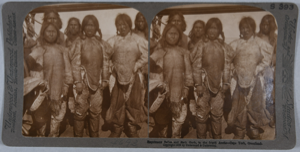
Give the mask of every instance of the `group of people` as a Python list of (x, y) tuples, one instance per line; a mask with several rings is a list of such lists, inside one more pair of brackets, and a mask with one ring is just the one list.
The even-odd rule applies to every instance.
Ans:
[[(110, 106), (106, 112), (105, 122), (110, 125), (111, 134), (108, 137), (120, 137), (126, 127), (128, 137), (139, 137), (137, 130), (141, 128), (139, 123), (147, 122), (147, 108), (144, 102), (146, 94), (146, 83), (148, 56), (148, 31), (146, 19), (141, 13), (138, 13), (134, 22), (135, 28), (132, 29), (133, 23), (130, 17), (126, 14), (118, 14), (115, 18), (116, 35), (106, 41), (102, 39), (102, 34), (99, 21), (95, 15), (88, 15), (83, 18), (82, 22), (76, 17), (69, 18), (64, 34), (60, 30), (62, 27), (62, 21), (58, 12), (55, 9), (45, 10), (43, 20), (40, 32), (36, 40), (32, 39), (34, 31), (27, 27), (27, 34), (23, 30), (24, 50), (24, 109), (23, 116), (31, 119), (24, 119), (22, 131), (24, 135), (31, 136), (35, 135), (39, 137), (60, 137), (60, 124), (64, 119), (73, 120), (74, 137), (83, 137), (84, 128), (87, 128), (89, 137), (99, 137), (99, 130), (100, 114), (102, 110), (102, 106), (104, 102), (110, 102)], [(66, 114), (68, 110), (72, 113), (71, 117), (65, 118)], [(103, 101), (104, 96), (110, 96), (110, 101)], [(109, 94), (103, 94), (103, 90), (109, 88)], [(46, 135), (46, 129), (50, 125), (50, 132)], [(33, 129), (36, 134), (31, 134)]]
[[(255, 20), (251, 17), (244, 17), (240, 20), (239, 25), (240, 38), (233, 41), (229, 44), (225, 43), (225, 36), (223, 30), (223, 24), (219, 18), (211, 18), (206, 22), (199, 20), (194, 22), (193, 27), (188, 36), (183, 33), (186, 29), (186, 23), (182, 12), (173, 12), (168, 17), (168, 21), (162, 32), (160, 40), (155, 41), (153, 38), (150, 45), (151, 52), (149, 62), (150, 66), (149, 85), (150, 120), (154, 121), (153, 134), (150, 133), (150, 137), (163, 138), (182, 138), (183, 124), (187, 122), (194, 122), (197, 133), (197, 138), (202, 139), (207, 138), (208, 133), (214, 139), (222, 139), (222, 133), (223, 129), (222, 122), (224, 115), (227, 125), (226, 133), (234, 133), (234, 139), (244, 139), (246, 134), (250, 139), (261, 140), (261, 132), (262, 126), (268, 125), (275, 128), (274, 96), (276, 52), (277, 35), (276, 33), (277, 27), (275, 19), (272, 15), (265, 15), (261, 20), (259, 32), (256, 34), (256, 25)], [(160, 34), (153, 33), (153, 37)], [(188, 115), (192, 112), (192, 116)]]
[[(125, 129), (128, 137), (139, 137), (137, 130), (141, 128), (140, 123), (148, 122), (150, 137), (168, 138), (171, 131), (171, 138), (182, 138), (183, 123), (196, 124), (197, 138), (204, 139), (209, 134), (215, 139), (222, 139), (222, 121), (224, 116), (230, 133), (234, 133), (234, 139), (244, 139), (246, 134), (251, 139), (261, 139), (260, 132), (262, 126), (268, 125), (275, 127), (274, 91), (277, 35), (276, 33), (277, 27), (275, 19), (272, 15), (265, 15), (261, 20), (259, 32), (256, 34), (256, 24), (254, 19), (250, 17), (243, 17), (239, 23), (240, 38), (229, 44), (225, 43), (225, 36), (223, 30), (223, 24), (219, 18), (211, 18), (206, 22), (199, 20), (194, 22), (193, 27), (188, 36), (183, 33), (186, 29), (186, 23), (183, 14), (179, 12), (172, 12), (168, 17), (168, 21), (162, 32), (154, 28), (148, 51), (148, 26), (145, 18), (141, 13), (137, 14), (134, 22), (135, 28), (131, 19), (127, 14), (118, 14), (115, 18), (116, 35), (106, 41), (102, 39), (102, 34), (99, 21), (95, 15), (86, 15), (81, 22), (77, 17), (70, 18), (63, 34), (60, 30), (62, 26), (62, 21), (58, 12), (53, 9), (45, 11), (41, 29), (36, 40), (31, 39), (36, 34), (28, 22), (27, 27), (27, 33), (23, 31), (24, 53), (24, 118), (22, 130), (24, 135), (32, 136), (30, 130), (34, 130), (37, 137), (60, 137), (60, 123), (66, 119), (73, 122), (74, 137), (83, 137), (84, 128), (87, 128), (89, 137), (99, 137), (99, 129), (100, 115), (103, 103), (109, 102), (109, 107), (104, 118), (106, 123), (110, 125), (110, 137), (120, 137)], [(50, 131), (47, 136), (46, 127), (50, 125)], [(109, 94), (102, 94), (105, 89), (109, 90)], [(71, 112), (71, 116), (66, 117), (67, 110)], [(104, 100), (105, 96), (109, 96), (110, 101)]]

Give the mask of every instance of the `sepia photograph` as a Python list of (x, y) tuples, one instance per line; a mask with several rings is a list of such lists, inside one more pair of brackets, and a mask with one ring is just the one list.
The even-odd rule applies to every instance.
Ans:
[(60, 149), (54, 147), (68, 147), (76, 150), (101, 148), (105, 151), (116, 148), (127, 151), (155, 148), (168, 151), (183, 149), (210, 149), (215, 151), (219, 149), (278, 150), (293, 149), (297, 144), (298, 116), (294, 114), (300, 108), (297, 104), (297, 75), (297, 46), (298, 9), (298, 4), (281, 2), (252, 3), (247, 1), (231, 3), (177, 2), (11, 2), (3, 4), (2, 11), (3, 53), (3, 102), (2, 141), (4, 145), (30, 148), (39, 147), (43, 150)]
[(27, 15), (23, 24), (24, 66), (24, 97), (22, 135), (30, 137), (83, 137), (144, 138), (148, 137), (148, 96), (147, 92), (148, 74), (148, 25), (144, 16), (136, 9), (120, 5), (93, 3), (71, 3), (69, 4), (59, 4), (42, 6), (34, 9)]
[(275, 131), (275, 76), (277, 33), (277, 23), (275, 18), (271, 13), (260, 8), (245, 5), (223, 4), (193, 4), (171, 7), (159, 12), (152, 21), (150, 34), (149, 85), (149, 138), (182, 138), (205, 139), (274, 140), (276, 136)]

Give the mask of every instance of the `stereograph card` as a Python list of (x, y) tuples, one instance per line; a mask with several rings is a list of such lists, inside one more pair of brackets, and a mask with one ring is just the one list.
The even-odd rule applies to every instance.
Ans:
[(5, 68), (5, 84), (2, 139), (4, 144), (11, 146), (82, 147), (166, 148), (207, 149), (292, 149), (296, 142), (294, 109), (294, 68), (298, 7), (292, 3), (198, 3), (126, 2), (75, 3), (31, 2), (10, 2), (4, 4), (2, 9)]

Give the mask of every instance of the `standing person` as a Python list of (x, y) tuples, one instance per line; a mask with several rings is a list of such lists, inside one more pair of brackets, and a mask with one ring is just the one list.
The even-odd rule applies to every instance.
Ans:
[(150, 57), (150, 70), (153, 71), (152, 68), (156, 67), (155, 71), (162, 71), (159, 73), (161, 76), (154, 77), (156, 80), (161, 82), (160, 88), (162, 94), (166, 94), (165, 99), (159, 109), (155, 112), (154, 116), (156, 120), (156, 124), (158, 129), (158, 137), (163, 138), (167, 138), (167, 130), (169, 122), (172, 120), (172, 138), (181, 138), (181, 133), (182, 125), (186, 119), (187, 111), (187, 100), (189, 89), (193, 84), (192, 73), (192, 69), (190, 63), (189, 55), (189, 51), (179, 46), (180, 41), (182, 37), (182, 33), (181, 28), (173, 24), (167, 24), (163, 32), (162, 37), (160, 41), (161, 49), (156, 50)]
[(232, 108), (229, 114), (228, 119), (228, 125), (235, 127), (234, 139), (244, 139), (246, 132), (250, 139), (254, 139), (258, 140), (261, 139), (259, 131), (259, 127), (263, 126), (269, 123), (270, 116), (268, 110), (267, 112), (263, 94), (264, 90), (262, 82), (261, 74), (264, 69), (270, 64), (273, 50), (272, 46), (255, 35), (256, 24), (253, 18), (249, 17), (245, 17), (241, 19), (239, 24), (240, 36), (241, 38), (234, 41), (230, 44), (233, 49), (232, 53), (230, 55), (230, 60), (233, 64), (234, 68), (234, 78), (237, 82), (232, 98)]
[(169, 24), (173, 24), (177, 26), (181, 29), (182, 35), (181, 40), (180, 38), (179, 46), (185, 48), (183, 49), (188, 49), (188, 37), (187, 35), (183, 33), (186, 29), (186, 24), (185, 19), (182, 13), (177, 11), (174, 12), (173, 12), (168, 16), (168, 20), (167, 23)]
[[(192, 29), (189, 34), (190, 41), (188, 43), (188, 49), (190, 52), (190, 54), (193, 50), (195, 46), (199, 41), (203, 40), (203, 39), (205, 35), (205, 22), (201, 20), (196, 20), (193, 25)], [(193, 123), (195, 119), (193, 116), (194, 116), (196, 111), (195, 112), (196, 107), (194, 91), (194, 87), (191, 87), (189, 91), (189, 102), (187, 118), (187, 123), (189, 123), (189, 127), (191, 128), (192, 127), (194, 123)], [(190, 128), (189, 130), (191, 130)]]
[(113, 84), (109, 84), (112, 86), (111, 99), (111, 104), (107, 112), (106, 117), (107, 122), (111, 123), (112, 125), (111, 133), (109, 137), (120, 137), (124, 127), (124, 123), (127, 122), (126, 127), (127, 125), (129, 131), (128, 136), (131, 137), (139, 137), (137, 131), (140, 127), (139, 123), (144, 122), (146, 117), (143, 111), (143, 103), (142, 99), (143, 91), (144, 87), (142, 79), (142, 74), (138, 71), (148, 63), (148, 45), (147, 41), (143, 38), (132, 32), (132, 21), (127, 14), (118, 14), (115, 20), (115, 24), (117, 31), (117, 35), (111, 38), (107, 41), (113, 48), (109, 55), (111, 60), (113, 64), (113, 74), (116, 80)]
[(51, 22), (44, 22), (41, 29), (40, 34), (40, 45), (34, 48), (30, 54), (27, 61), (29, 69), (36, 69), (30, 72), (33, 77), (41, 78), (45, 81), (45, 85), (48, 91), (45, 91), (46, 96), (48, 96), (39, 109), (35, 113), (35, 120), (40, 123), (39, 127), (40, 125), (38, 136), (45, 136), (46, 127), (46, 123), (47, 119), (45, 117), (49, 110), (48, 105), (46, 102), (50, 103), (51, 114), (50, 131), (49, 137), (59, 137), (59, 131), (60, 123), (63, 119), (66, 111), (66, 102), (65, 98), (67, 94), (68, 90), (68, 85), (72, 84), (73, 81), (72, 76), (72, 69), (69, 61), (67, 49), (61, 45), (59, 37), (60, 33), (57, 25)]
[(272, 15), (265, 15), (262, 19), (260, 25), (260, 30), (257, 36), (269, 43), (273, 48), (272, 56), (272, 60), (271, 63), (264, 71), (265, 86), (266, 100), (267, 109), (268, 109), (272, 117), (271, 118), (270, 125), (273, 129), (275, 126), (275, 73), (276, 59), (277, 39), (277, 34), (275, 33), (277, 29), (277, 27), (275, 19)]
[[(207, 126), (207, 121), (210, 115), (211, 120), (212, 134), (214, 139), (222, 139), (222, 122), (224, 99), (224, 92), (229, 88), (230, 72), (230, 64), (226, 56), (227, 53), (232, 51), (231, 47), (224, 42), (225, 38), (221, 21), (217, 18), (212, 18), (208, 20), (205, 29), (205, 33), (206, 37), (203, 41), (199, 41), (194, 48), (190, 56), (192, 61), (193, 74), (197, 95), (198, 96), (196, 104), (196, 114), (197, 138), (204, 139), (206, 138)], [(223, 39), (218, 39), (220, 35)], [(202, 75), (205, 75), (203, 80)]]
[[(56, 25), (59, 29), (60, 30), (62, 27), (62, 21), (59, 14), (58, 13), (55, 9), (49, 9), (45, 11), (44, 14), (43, 23), (45, 22), (49, 22), (50, 24), (50, 22)], [(65, 46), (65, 41), (64, 34), (60, 31), (59, 31), (60, 35), (59, 33), (59, 41), (62, 46)]]
[[(100, 114), (102, 109), (103, 95), (103, 90), (108, 84), (109, 74), (108, 69), (109, 63), (105, 56), (105, 52), (111, 52), (111, 47), (106, 42), (102, 40), (102, 35), (97, 18), (93, 15), (88, 15), (83, 18), (82, 25), (83, 39), (79, 41), (75, 41), (70, 48), (69, 53), (73, 55), (72, 66), (73, 70), (74, 84), (76, 85), (76, 89), (77, 95), (75, 103), (74, 126), (74, 137), (83, 137), (84, 122), (88, 111), (89, 113), (89, 132), (90, 137), (99, 137), (99, 124)], [(97, 31), (100, 36), (97, 36)]]
[[(67, 37), (65, 43), (66, 46), (69, 50), (73, 43), (76, 43), (76, 41), (81, 41), (81, 34), (82, 36), (80, 19), (73, 17), (69, 19), (68, 22), (67, 26), (64, 32), (64, 33), (66, 36)], [(69, 87), (67, 101), (68, 99), (68, 108), (66, 112), (66, 116), (64, 121), (68, 122), (67, 123), (67, 127), (70, 125), (72, 125), (74, 115), (73, 117), (72, 113), (73, 114), (75, 110), (75, 99), (73, 89), (73, 85), (72, 83)], [(72, 51), (69, 51), (69, 58), (71, 63), (75, 61), (74, 58), (75, 57)], [(75, 63), (71, 64), (74, 65), (74, 64)]]
[[(142, 37), (146, 40), (148, 40), (148, 25), (146, 19), (140, 11), (136, 16), (135, 21), (135, 27), (133, 31), (133, 32)], [(145, 114), (148, 115), (148, 90), (148, 64), (147, 64), (140, 70), (142, 70), (142, 74), (144, 75), (143, 81), (144, 85), (143, 95), (144, 107)], [(149, 123), (151, 124), (155, 123), (152, 120), (154, 119), (152, 118), (150, 118)]]
[[(180, 11), (174, 11), (169, 14), (167, 23), (175, 25), (179, 27), (182, 33), (181, 35), (182, 35), (178, 45), (179, 46), (187, 50), (188, 50), (188, 37), (187, 35), (183, 33), (186, 29), (186, 23), (185, 19), (183, 15)], [(187, 106), (188, 108), (188, 118), (187, 120), (183, 126), (184, 126), (182, 130), (183, 130), (183, 134), (187, 133), (191, 130), (192, 126), (192, 124), (189, 120), (192, 114), (191, 115), (190, 108), (190, 101), (193, 97), (192, 96), (194, 95), (190, 94), (189, 94)], [(192, 92), (193, 90), (192, 86), (190, 89), (189, 87), (189, 92)]]
[(189, 34), (188, 36), (190, 39), (190, 41), (188, 43), (188, 50), (191, 51), (193, 50), (198, 41), (202, 40), (205, 34), (205, 22), (201, 20), (196, 20), (193, 25), (192, 29)]
[[(69, 54), (70, 62), (73, 64), (71, 65), (75, 65), (77, 64), (73, 62), (77, 62), (78, 59), (75, 58), (77, 57), (74, 51), (76, 49), (72, 48), (72, 44), (77, 43), (81, 43), (82, 39), (81, 40), (82, 34), (80, 20), (74, 17), (73, 17), (69, 19), (67, 27), (64, 32), (67, 37), (65, 43), (69, 50)], [(73, 114), (74, 112), (74, 101), (73, 84), (69, 86), (69, 92), (68, 96), (69, 100), (68, 104), (70, 109)], [(75, 67), (74, 67), (72, 68), (77, 68)]]

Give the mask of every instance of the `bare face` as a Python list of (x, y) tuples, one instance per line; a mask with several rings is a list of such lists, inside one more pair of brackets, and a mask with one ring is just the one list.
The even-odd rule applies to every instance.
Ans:
[(217, 39), (219, 36), (220, 31), (219, 31), (217, 26), (216, 23), (212, 23), (207, 32), (209, 33), (207, 33), (208, 39), (213, 40)]
[(142, 31), (145, 30), (145, 22), (146, 22), (143, 17), (144, 16), (139, 16), (137, 19), (137, 26), (138, 30)]
[(75, 20), (71, 20), (69, 24), (69, 29), (72, 35), (75, 35), (79, 33), (79, 23)]
[(176, 45), (176, 44), (179, 40), (179, 33), (177, 29), (173, 27), (166, 33), (166, 40), (168, 44), (172, 46), (175, 45)]
[(129, 33), (131, 29), (130, 29), (129, 25), (125, 22), (121, 20), (120, 19), (117, 23), (117, 29), (120, 33), (120, 35), (124, 37), (125, 36)]
[(170, 23), (175, 25), (181, 28), (182, 28), (182, 24), (183, 24), (182, 18), (178, 15), (175, 15), (172, 19)]
[(266, 19), (265, 18), (262, 22), (261, 26), (261, 30), (263, 34), (268, 35), (270, 32), (270, 25), (268, 20)]
[(243, 24), (242, 25), (240, 29), (240, 33), (243, 35), (243, 39), (248, 40), (252, 35), (253, 37), (254, 33), (251, 28), (250, 25), (249, 25), (245, 23)]
[(195, 24), (193, 32), (194, 30), (196, 37), (201, 37), (204, 33), (204, 28), (203, 24), (198, 22), (198, 23)]
[(55, 43), (56, 39), (57, 41), (58, 32), (54, 26), (53, 25), (49, 25), (45, 30), (44, 33), (44, 37), (45, 41), (51, 44)]
[(49, 14), (47, 18), (47, 22), (50, 22), (56, 24), (58, 21), (58, 16), (53, 12), (49, 13)]
[(84, 28), (84, 31), (87, 37), (91, 37), (95, 36), (96, 32), (96, 28), (93, 21), (91, 19), (89, 20), (88, 21)]

